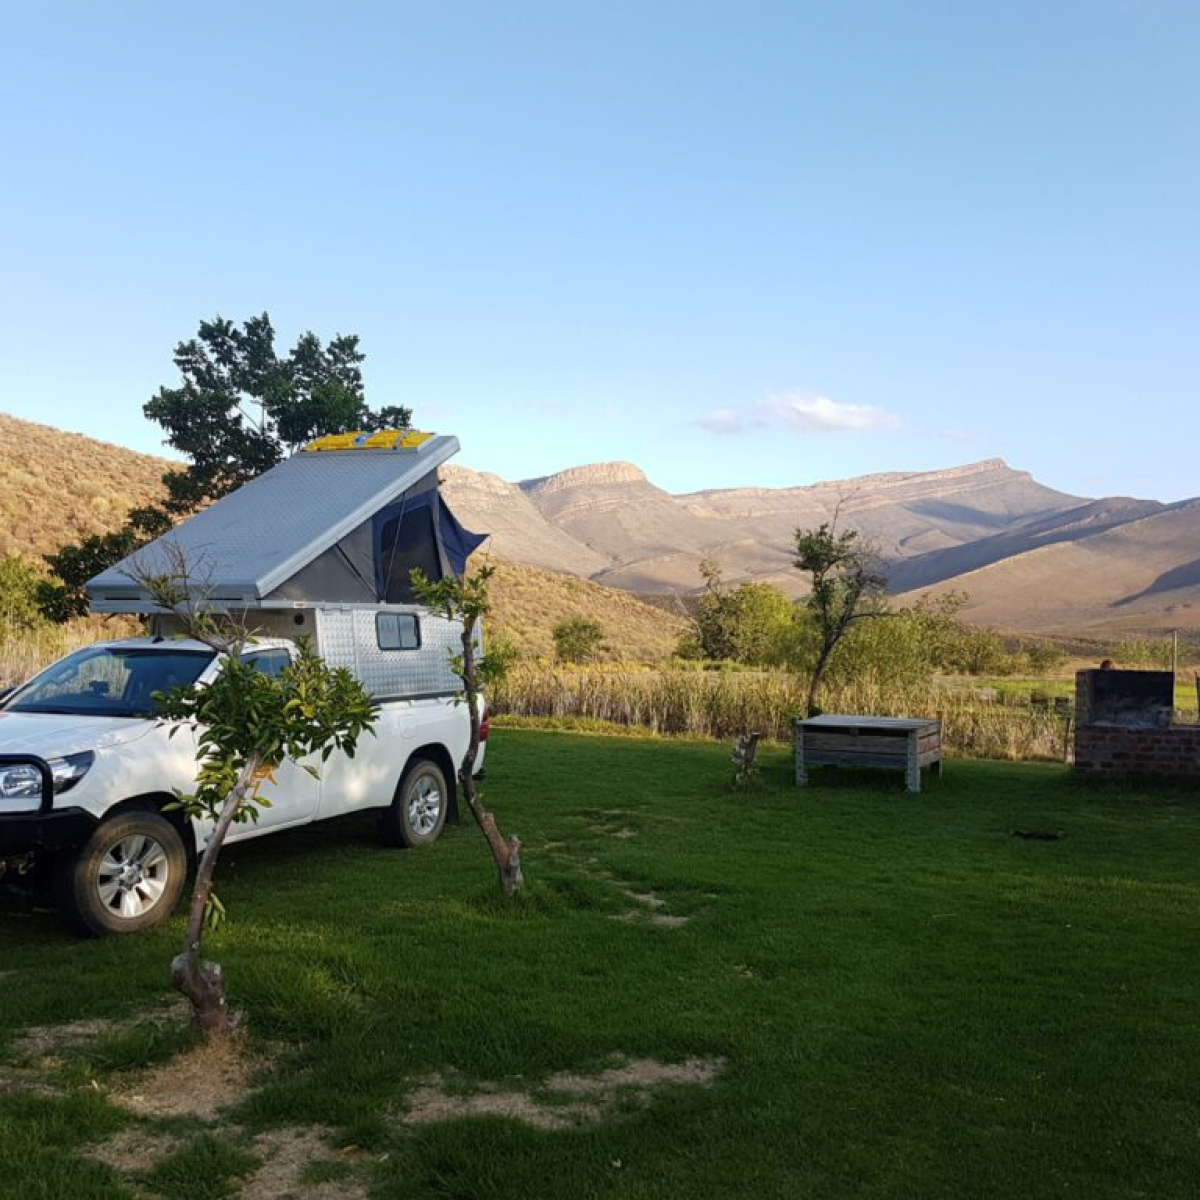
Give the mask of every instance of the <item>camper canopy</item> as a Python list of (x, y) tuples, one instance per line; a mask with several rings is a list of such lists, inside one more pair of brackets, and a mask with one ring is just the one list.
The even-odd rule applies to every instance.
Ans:
[(418, 566), (433, 580), (463, 573), (467, 557), (486, 538), (463, 529), (438, 492), (437, 468), (460, 449), (456, 437), (394, 430), (388, 433), (335, 435), (318, 441), (226, 496), (88, 582), (87, 589), (93, 612), (161, 612), (137, 578), (177, 572), (185, 564), (196, 598), (213, 607), (225, 609), (275, 608), (334, 603), (405, 603), (413, 600), (409, 571)]

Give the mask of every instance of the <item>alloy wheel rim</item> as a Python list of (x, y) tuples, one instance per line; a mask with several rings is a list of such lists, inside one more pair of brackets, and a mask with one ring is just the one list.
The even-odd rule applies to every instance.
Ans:
[(130, 834), (114, 843), (107, 849), (97, 871), (96, 889), (102, 904), (113, 915), (123, 919), (135, 919), (155, 908), (165, 892), (170, 874), (170, 864), (165, 848), (153, 837), (143, 834)]
[(441, 790), (435, 780), (429, 775), (422, 775), (415, 781), (409, 793), (408, 812), (409, 823), (414, 832), (420, 835), (428, 835), (436, 826), (441, 812), (442, 802)]

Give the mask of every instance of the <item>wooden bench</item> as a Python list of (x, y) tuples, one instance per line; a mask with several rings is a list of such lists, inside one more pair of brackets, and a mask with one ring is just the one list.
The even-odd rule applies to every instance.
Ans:
[(794, 721), (795, 772), (797, 786), (805, 786), (808, 781), (808, 768), (816, 764), (859, 768), (904, 770), (907, 791), (920, 792), (920, 769), (928, 765), (941, 775), (941, 728), (939, 720), (837, 715), (824, 715)]

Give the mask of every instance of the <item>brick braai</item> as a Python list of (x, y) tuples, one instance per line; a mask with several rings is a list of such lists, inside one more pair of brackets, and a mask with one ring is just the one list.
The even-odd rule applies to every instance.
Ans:
[(1200, 725), (1173, 725), (1174, 677), (1171, 672), (1094, 669), (1076, 673), (1075, 768), (1084, 773), (1124, 775), (1200, 776)]

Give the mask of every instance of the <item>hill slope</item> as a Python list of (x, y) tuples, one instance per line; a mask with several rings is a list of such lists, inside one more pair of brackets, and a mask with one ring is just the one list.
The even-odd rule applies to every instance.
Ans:
[(162, 492), (161, 477), (172, 465), (168, 460), (141, 454), (76, 434), (25, 421), (0, 413), (0, 554), (16, 553), (32, 559), (85, 536), (107, 532), (121, 525), (128, 510), (157, 499)]
[(966, 591), (970, 599), (963, 616), (978, 623), (1045, 632), (1143, 633), (1173, 629), (1200, 630), (1200, 500), (1192, 500), (1114, 525), (1103, 525), (1096, 531), (1054, 540), (941, 582), (928, 589), (936, 594), (951, 590)]
[[(161, 477), (172, 463), (77, 435), (0, 414), (0, 554), (16, 553), (33, 560), (83, 536), (110, 531), (120, 526), (129, 508), (155, 500), (161, 493)], [(604, 565), (605, 560), (576, 546), (568, 535), (548, 524), (518, 490), (496, 477), (468, 472), (464, 486), (474, 492), (473, 510), (488, 513), (488, 523), (512, 533), (541, 531), (546, 561), (563, 563), (567, 574), (493, 560), (498, 569), (493, 585), (494, 619), (488, 627), (507, 636), (527, 657), (553, 656), (552, 629), (559, 621), (581, 616), (598, 622), (604, 629), (610, 657), (652, 661), (671, 654), (685, 625), (683, 618), (649, 605), (630, 593), (607, 588), (577, 577)], [(504, 505), (516, 493), (510, 509)]]
[(688, 623), (683, 615), (664, 611), (629, 592), (606, 587), (581, 578), (493, 559), (497, 571), (492, 582), (493, 614), (488, 630), (508, 637), (526, 657), (553, 658), (553, 628), (561, 621), (580, 617), (597, 622), (603, 630), (605, 648), (600, 657), (608, 660), (653, 661), (671, 656)]

